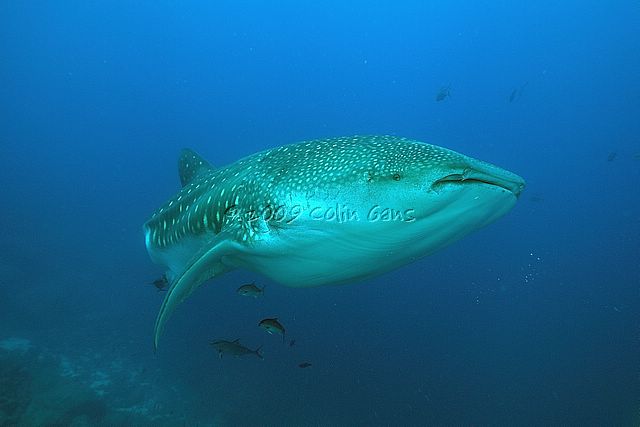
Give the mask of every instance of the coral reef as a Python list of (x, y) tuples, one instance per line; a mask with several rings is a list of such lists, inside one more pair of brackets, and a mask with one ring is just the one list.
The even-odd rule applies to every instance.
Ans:
[(94, 350), (82, 349), (76, 354), (65, 354), (40, 347), (23, 338), (7, 338), (0, 341), (0, 426), (28, 425), (65, 426), (83, 427), (88, 426), (126, 426), (131, 425), (146, 426), (181, 425), (187, 422), (175, 409), (174, 399), (164, 392), (164, 388), (151, 385), (146, 367), (133, 366), (131, 362), (112, 354), (104, 355)]

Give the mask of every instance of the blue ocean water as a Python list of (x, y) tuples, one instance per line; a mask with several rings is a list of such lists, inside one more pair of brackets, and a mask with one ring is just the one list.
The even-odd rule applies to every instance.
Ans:
[[(634, 1), (572, 2), (256, 2), (4, 2), (0, 7), (0, 210), (0, 425), (16, 425), (387, 426), (406, 425), (639, 425), (640, 409), (640, 5)], [(179, 188), (176, 164), (181, 147), (191, 147), (220, 167), (257, 151), (301, 140), (355, 134), (393, 134), (441, 145), (499, 165), (524, 176), (528, 186), (509, 215), (432, 256), (361, 284), (293, 290), (246, 271), (235, 271), (200, 288), (171, 318), (158, 353), (152, 347), (153, 322), (164, 295), (149, 284), (163, 273), (146, 254), (141, 224)], [(219, 357), (208, 341), (238, 338), (251, 349), (262, 345), (264, 359)], [(263, 317), (279, 317), (294, 347), (256, 327)], [(262, 299), (242, 298), (234, 292), (239, 285), (253, 281), (266, 288)], [(436, 102), (437, 93), (448, 86), (450, 96)]]

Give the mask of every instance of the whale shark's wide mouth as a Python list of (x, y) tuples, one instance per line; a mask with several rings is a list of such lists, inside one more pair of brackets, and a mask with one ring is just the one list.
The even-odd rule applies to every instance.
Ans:
[(458, 184), (462, 185), (469, 184), (486, 184), (502, 188), (510, 192), (517, 198), (525, 187), (525, 181), (517, 175), (489, 164), (487, 164), (481, 169), (469, 168), (460, 173), (451, 174), (439, 179), (432, 184), (431, 188), (436, 189), (441, 186), (447, 184)]

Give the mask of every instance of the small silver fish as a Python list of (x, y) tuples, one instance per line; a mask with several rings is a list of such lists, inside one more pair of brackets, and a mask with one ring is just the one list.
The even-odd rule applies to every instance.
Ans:
[(245, 296), (249, 296), (255, 298), (257, 298), (263, 295), (265, 287), (259, 288), (253, 283), (249, 283), (251, 284), (246, 284), (241, 286), (237, 289), (237, 293), (240, 295)]
[(283, 344), (285, 341), (285, 329), (281, 323), (280, 324), (277, 318), (267, 318), (260, 321), (258, 325), (259, 326), (264, 329), (271, 334), (277, 333), (275, 334), (281, 334), (283, 338)]
[(254, 355), (262, 359), (264, 359), (260, 352), (261, 346), (256, 349), (257, 350), (252, 350), (240, 344), (239, 339), (233, 341), (219, 340), (211, 341), (210, 344), (215, 347), (219, 354), (219, 356), (221, 359), (224, 353), (229, 354), (235, 357), (238, 357), (246, 355)]

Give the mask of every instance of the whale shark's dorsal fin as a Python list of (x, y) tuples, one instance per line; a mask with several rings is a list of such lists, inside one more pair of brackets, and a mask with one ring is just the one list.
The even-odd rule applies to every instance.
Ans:
[(193, 150), (187, 148), (183, 149), (179, 158), (178, 167), (181, 184), (183, 187), (190, 183), (195, 177), (205, 172), (212, 170), (213, 168), (209, 163)]

